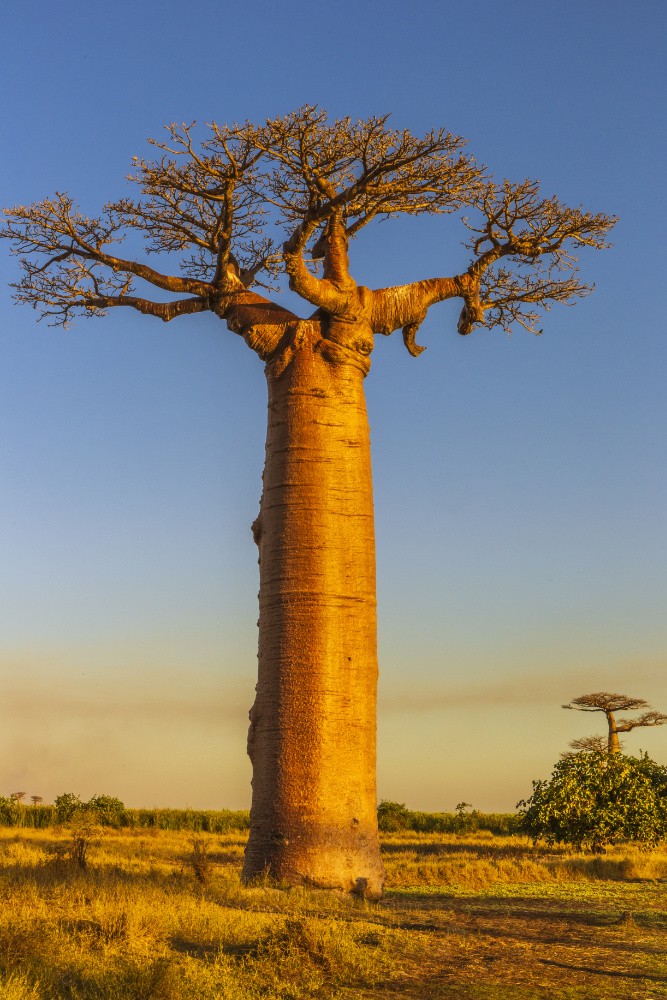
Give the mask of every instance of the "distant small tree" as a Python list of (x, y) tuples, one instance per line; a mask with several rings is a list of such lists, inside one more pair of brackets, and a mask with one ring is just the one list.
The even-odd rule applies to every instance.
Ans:
[(22, 791), (18, 791), (10, 794), (10, 799), (16, 803), (20, 803), (24, 797), (25, 797), (26, 793)]
[(467, 832), (474, 828), (474, 823), (475, 813), (468, 813), (467, 810), (472, 810), (472, 804), (461, 800), (455, 807), (456, 814), (456, 827), (459, 832)]
[[(610, 753), (620, 753), (622, 747), (617, 734), (628, 732), (636, 728), (658, 726), (667, 722), (667, 715), (651, 709), (645, 700), (607, 692), (595, 692), (591, 694), (578, 697), (561, 707), (568, 709), (574, 709), (587, 712), (604, 712), (608, 726), (608, 736), (606, 742), (603, 737), (595, 736), (583, 737), (572, 741), (570, 745), (574, 750), (598, 752), (605, 749)], [(619, 711), (637, 711), (641, 709), (650, 709), (635, 719), (616, 719), (615, 713)]]
[(35, 807), (40, 804), (43, 800), (42, 796), (37, 795), (34, 795), (30, 796), (32, 802)]
[(667, 837), (667, 768), (660, 766), (645, 755), (635, 758), (603, 751), (584, 751), (566, 756), (557, 763), (549, 781), (533, 781), (533, 793), (528, 800), (522, 800), (516, 805), (521, 815), (520, 830), (536, 840), (542, 839), (549, 843), (566, 843), (581, 849), (585, 847), (596, 853), (603, 853), (607, 845), (616, 841), (633, 841), (650, 848)]

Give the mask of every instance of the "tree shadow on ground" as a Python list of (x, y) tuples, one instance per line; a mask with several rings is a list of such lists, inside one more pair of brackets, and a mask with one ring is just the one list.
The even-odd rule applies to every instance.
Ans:
[[(607, 951), (638, 955), (667, 957), (664, 932), (667, 928), (667, 914), (660, 911), (641, 910), (632, 912), (612, 907), (602, 912), (585, 903), (571, 902), (545, 897), (528, 899), (518, 896), (494, 900), (457, 897), (451, 894), (401, 893), (394, 896), (390, 893), (381, 906), (399, 914), (405, 912), (407, 895), (409, 909), (425, 918), (422, 926), (427, 927), (428, 917), (441, 917), (432, 921), (432, 928), (456, 934), (474, 934), (497, 940), (517, 941), (525, 944), (594, 947)], [(633, 934), (633, 940), (623, 940), (622, 934)], [(646, 939), (652, 934), (653, 941)]]
[(576, 965), (548, 959), (537, 958), (537, 961), (544, 965), (565, 969), (576, 972), (582, 972), (605, 977), (638, 980), (646, 980), (652, 982), (663, 983), (667, 983), (667, 976), (663, 975), (656, 975), (646, 972), (631, 972), (606, 968), (602, 969), (584, 965)]
[[(240, 866), (242, 862), (242, 858), (238, 853), (231, 851), (207, 851), (205, 853), (205, 858), (210, 864), (219, 866), (226, 865)], [(192, 852), (187, 853), (181, 853), (173, 857), (173, 861), (186, 866), (192, 862)]]
[[(175, 858), (162, 871), (155, 868), (142, 872), (133, 872), (117, 865), (98, 863), (93, 856), (84, 869), (67, 857), (46, 858), (30, 866), (18, 863), (4, 866), (0, 870), (0, 878), (9, 884), (19, 884), (26, 887), (33, 886), (40, 891), (54, 890), (61, 887), (87, 889), (94, 893), (98, 889), (106, 888), (111, 884), (140, 891), (150, 885), (157, 891), (172, 891), (180, 887), (189, 891), (196, 880), (189, 858)], [(236, 857), (231, 864), (218, 863), (214, 854), (211, 876), (221, 876), (228, 886), (231, 881), (233, 889), (243, 890), (239, 877), (230, 879), (230, 874), (238, 876), (239, 865)], [(244, 909), (243, 897), (234, 895), (233, 906)], [(255, 908), (248, 900), (248, 908)]]
[(531, 843), (510, 845), (502, 844), (461, 842), (431, 843), (425, 843), (421, 841), (404, 841), (400, 842), (381, 842), (381, 853), (386, 854), (400, 854), (404, 853), (428, 856), (434, 855), (445, 856), (452, 854), (460, 854), (473, 855), (479, 858), (501, 858), (538, 857), (542, 860), (549, 857), (560, 858), (559, 854), (550, 849), (535, 847)]

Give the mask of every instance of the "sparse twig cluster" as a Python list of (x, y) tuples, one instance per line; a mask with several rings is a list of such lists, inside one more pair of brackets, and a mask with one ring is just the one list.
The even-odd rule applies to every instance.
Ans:
[(581, 282), (577, 275), (577, 252), (584, 246), (601, 249), (609, 246), (606, 236), (616, 219), (601, 213), (594, 214), (565, 206), (556, 198), (542, 198), (536, 181), (527, 180), (516, 185), (506, 181), (501, 184), (489, 183), (473, 201), (478, 217), (476, 223), (466, 217), (464, 223), (474, 235), (466, 244), (475, 258), (470, 270), (480, 281), (480, 301), (491, 325), (499, 325), (508, 331), (515, 322), (532, 333), (541, 333), (537, 326), (539, 318), (538, 306), (548, 310), (554, 302), (570, 302), (589, 293), (593, 287)]

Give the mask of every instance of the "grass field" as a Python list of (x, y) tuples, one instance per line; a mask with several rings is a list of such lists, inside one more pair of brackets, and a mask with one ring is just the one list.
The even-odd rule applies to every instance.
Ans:
[(244, 835), (126, 829), (0, 829), (0, 1000), (300, 1000), (308, 997), (346, 1000), (448, 998), (459, 1000), (597, 1000), (667, 998), (667, 850), (642, 854), (626, 846), (596, 858), (556, 849), (534, 849), (526, 839), (481, 833), (464, 835), (397, 833), (382, 838), (389, 883), (386, 898), (373, 904), (332, 893), (260, 886), (246, 889), (239, 884)]

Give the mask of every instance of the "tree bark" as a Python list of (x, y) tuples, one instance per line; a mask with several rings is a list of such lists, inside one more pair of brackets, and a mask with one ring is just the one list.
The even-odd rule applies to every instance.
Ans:
[(606, 712), (608, 724), (608, 753), (620, 753), (621, 749), (618, 731), (613, 713), (609, 711)]
[(368, 339), (348, 327), (345, 337), (323, 337), (321, 320), (300, 322), (292, 339), (266, 365), (269, 399), (266, 457), (260, 513), (253, 529), (260, 556), (259, 674), (247, 746), (254, 770), (251, 827), (242, 877), (247, 881), (267, 873), (278, 880), (353, 891), (372, 898), (383, 894), (384, 873), (379, 853), (375, 773), (377, 664), (375, 554), (369, 430), (362, 382), (370, 366)]

